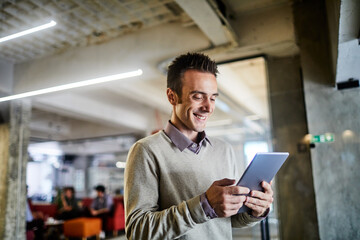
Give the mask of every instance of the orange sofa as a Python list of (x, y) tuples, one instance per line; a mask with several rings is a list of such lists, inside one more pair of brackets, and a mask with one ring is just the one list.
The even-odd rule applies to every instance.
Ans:
[(100, 239), (99, 234), (100, 236), (101, 228), (101, 219), (95, 218), (74, 218), (76, 219), (69, 220), (64, 222), (64, 235), (68, 240), (68, 237), (79, 237), (83, 239), (81, 240), (85, 240), (89, 237), (92, 236), (96, 236), (97, 239)]

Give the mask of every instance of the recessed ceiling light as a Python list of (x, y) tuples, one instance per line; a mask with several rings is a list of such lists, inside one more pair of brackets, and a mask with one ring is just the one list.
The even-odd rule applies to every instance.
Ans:
[(48, 23), (40, 26), (38, 26), (33, 28), (20, 32), (4, 37), (0, 38), (0, 43), (3, 42), (11, 40), (19, 37), (33, 33), (39, 31), (55, 26), (57, 23), (53, 20)]
[(120, 161), (116, 162), (116, 167), (119, 168), (125, 168), (126, 166), (126, 162), (123, 162)]
[(23, 93), (9, 96), (0, 98), (0, 102), (10, 101), (11, 100), (40, 95), (48, 93), (56, 92), (70, 89), (82, 87), (97, 84), (113, 81), (128, 78), (142, 75), (143, 71), (141, 69), (137, 69), (139, 70), (124, 73), (106, 76), (88, 80), (57, 86), (38, 90)]

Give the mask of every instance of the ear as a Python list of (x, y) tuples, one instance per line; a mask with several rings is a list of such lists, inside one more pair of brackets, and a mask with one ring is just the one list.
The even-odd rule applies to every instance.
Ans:
[(167, 89), (167, 93), (168, 101), (171, 103), (169, 104), (176, 105), (178, 101), (178, 97), (177, 95), (172, 89), (168, 88)]

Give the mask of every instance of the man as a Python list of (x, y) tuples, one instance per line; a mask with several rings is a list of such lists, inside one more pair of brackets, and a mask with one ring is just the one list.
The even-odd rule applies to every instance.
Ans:
[[(26, 202), (26, 233), (27, 237), (33, 236), (35, 240), (40, 240), (44, 239), (44, 217), (42, 212), (32, 211), (28, 202), (32, 200), (27, 199)], [(26, 192), (28, 192), (28, 185), (26, 185)]]
[[(267, 216), (269, 206), (273, 202), (271, 185), (263, 181), (264, 192), (252, 191), (249, 197), (243, 196), (251, 191), (247, 188), (235, 186), (235, 179), (239, 180), (238, 162), (230, 145), (216, 138), (209, 138), (204, 131), (208, 119), (214, 111), (216, 98), (218, 94), (216, 77), (217, 69), (216, 63), (203, 54), (189, 53), (175, 59), (169, 67), (167, 81), (167, 97), (173, 108), (171, 118), (164, 130), (141, 140), (134, 144), (129, 153), (125, 173), (125, 196), (126, 234), (129, 239), (232, 239), (231, 227), (241, 227), (251, 225)], [(251, 214), (245, 213), (237, 214), (238, 210), (244, 204), (252, 210)]]
[(57, 201), (58, 209), (57, 214), (57, 218), (64, 220), (69, 220), (75, 218), (80, 217), (82, 214), (79, 208), (78, 203), (75, 197), (75, 191), (74, 187), (68, 186), (69, 187), (64, 187), (59, 199)]
[(111, 196), (110, 196), (105, 193), (105, 188), (103, 185), (99, 185), (95, 187), (95, 189), (97, 193), (97, 197), (93, 200), (91, 205), (90, 208), (90, 212), (91, 216), (97, 217), (102, 219), (102, 229), (104, 232), (106, 231), (107, 219), (110, 215), (110, 211), (111, 211), (113, 205), (113, 201)]

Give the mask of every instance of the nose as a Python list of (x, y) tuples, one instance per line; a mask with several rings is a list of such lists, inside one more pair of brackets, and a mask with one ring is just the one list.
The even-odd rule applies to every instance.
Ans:
[(208, 113), (212, 113), (214, 109), (214, 105), (215, 105), (214, 101), (213, 101), (209, 98), (205, 98), (202, 104), (201, 110)]

